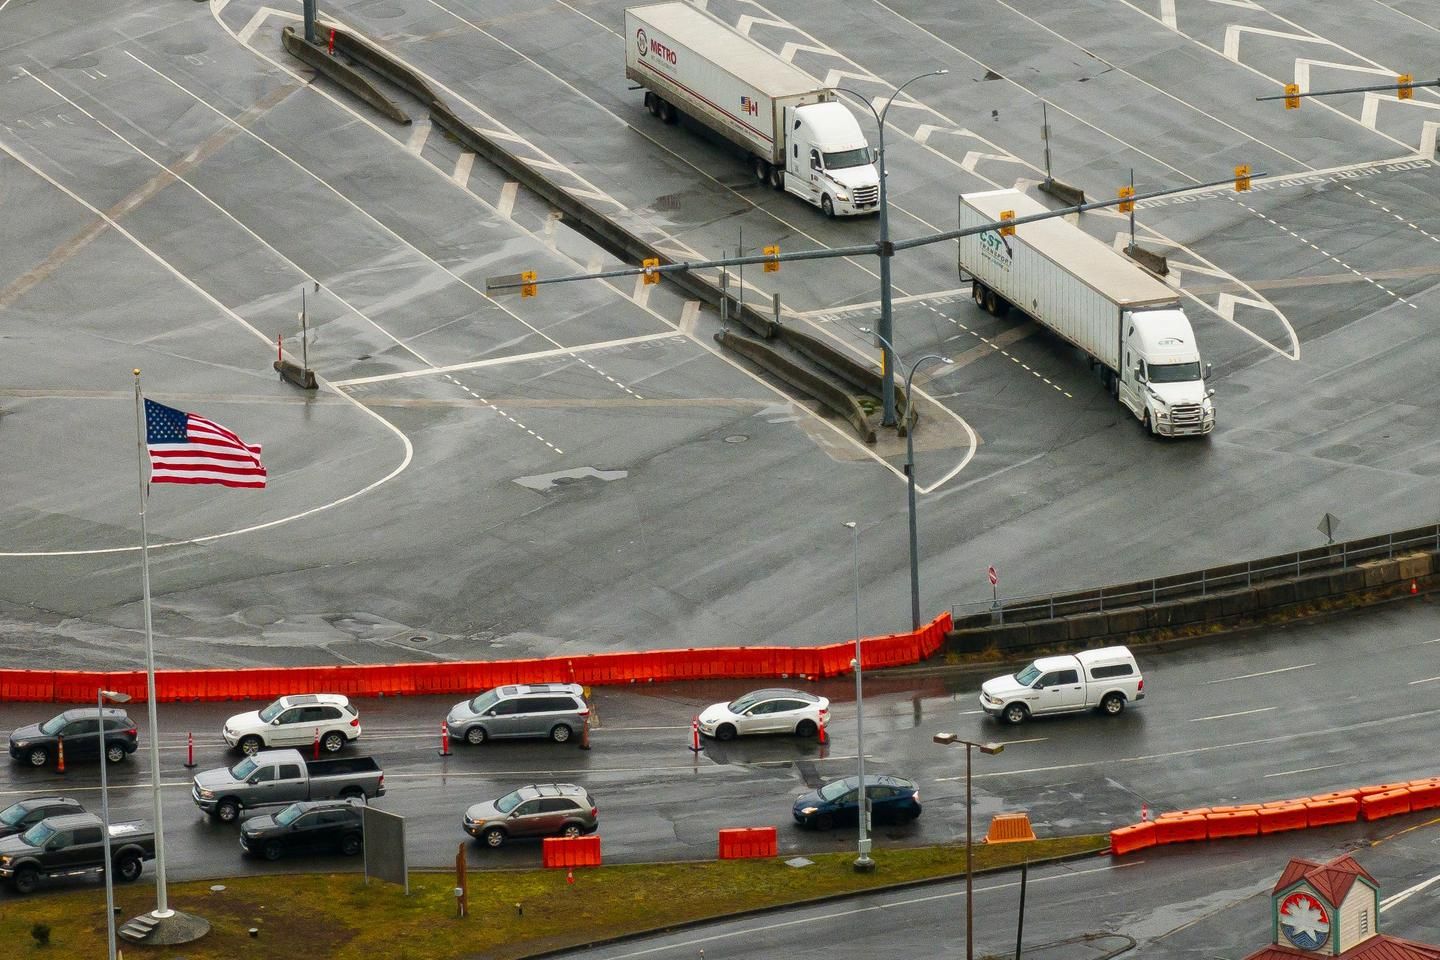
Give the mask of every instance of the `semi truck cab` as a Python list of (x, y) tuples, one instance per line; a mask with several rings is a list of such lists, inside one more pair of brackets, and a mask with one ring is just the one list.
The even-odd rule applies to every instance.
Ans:
[(1126, 312), (1118, 389), (1119, 398), (1152, 434), (1170, 437), (1210, 434), (1215, 426), (1214, 390), (1205, 386), (1211, 367), (1202, 361), (1189, 320), (1179, 308)]
[(784, 115), (787, 145), (784, 189), (821, 208), (828, 217), (878, 212), (879, 203), (879, 179), (872, 152), (854, 116), (844, 104), (834, 101), (785, 108)]

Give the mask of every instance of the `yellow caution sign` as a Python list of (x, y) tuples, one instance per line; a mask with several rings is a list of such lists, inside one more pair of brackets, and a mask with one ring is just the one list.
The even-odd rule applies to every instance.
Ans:
[(999, 232), (1001, 236), (1011, 236), (1015, 235), (1015, 227), (1012, 225), (1004, 225), (1004, 221), (1013, 221), (1015, 217), (1015, 211), (1011, 210), (1002, 210), (1000, 213), (1000, 219), (1002, 222)]
[(643, 278), (643, 284), (648, 285), (657, 284), (660, 279), (660, 273), (653, 268), (659, 267), (660, 263), (658, 258), (647, 258), (642, 261), (642, 266), (646, 269)]
[[(774, 272), (778, 272), (780, 268), (780, 264), (778, 260), (771, 260), (763, 264), (763, 272), (767, 273)], [(763, 247), (762, 253), (769, 257), (778, 257), (780, 250), (779, 245), (770, 245)]]
[(1131, 186), (1123, 186), (1118, 189), (1117, 196), (1123, 201), (1117, 205), (1120, 213), (1131, 213), (1134, 209), (1134, 203), (1133, 198), (1135, 194), (1135, 189)]
[(1413, 76), (1407, 73), (1398, 75), (1397, 80), (1399, 87), (1397, 91), (1397, 98), (1400, 100), (1408, 100), (1413, 98)]
[(1235, 191), (1240, 192), (1250, 191), (1251, 187), (1251, 167), (1247, 164), (1238, 165), (1234, 168), (1235, 182)]
[(521, 298), (534, 297), (538, 294), (538, 286), (535, 282), (537, 278), (536, 271), (525, 271), (520, 274), (521, 283)]
[(1292, 109), (1298, 109), (1301, 104), (1301, 99), (1299, 95), (1299, 85), (1295, 83), (1285, 84), (1284, 90), (1285, 96), (1285, 107), (1287, 110)]

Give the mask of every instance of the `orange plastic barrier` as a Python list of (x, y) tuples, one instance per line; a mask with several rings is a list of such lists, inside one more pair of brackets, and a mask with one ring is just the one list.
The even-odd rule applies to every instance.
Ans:
[(1111, 851), (1112, 855), (1118, 856), (1152, 846), (1157, 843), (1156, 835), (1157, 825), (1152, 821), (1114, 829), (1110, 833)]
[(1259, 831), (1259, 809), (1233, 810), (1209, 813), (1205, 818), (1208, 839), (1219, 839), (1231, 837), (1256, 835)]
[(1259, 833), (1264, 834), (1305, 828), (1309, 826), (1308, 810), (1304, 803), (1292, 801), (1284, 801), (1266, 805), (1258, 812), (1259, 820)]
[(601, 865), (600, 835), (590, 835), (575, 837), (552, 837), (544, 838), (542, 848), (542, 866), (548, 868), (567, 868)]
[(1307, 809), (1309, 827), (1351, 822), (1357, 819), (1360, 803), (1356, 796), (1323, 796), (1303, 801)]
[(766, 858), (776, 856), (778, 852), (777, 829), (773, 826), (756, 828), (736, 828), (722, 829), (718, 831), (718, 859)]
[(1242, 805), (1218, 806), (1209, 808), (1208, 813), (1228, 813), (1240, 811), (1257, 811), (1261, 809), (1263, 805), (1259, 804), (1246, 804)]
[(1386, 784), (1370, 785), (1357, 788), (1361, 797), (1390, 792), (1399, 789), (1404, 789), (1410, 787), (1408, 782)]
[(1360, 802), (1360, 817), (1368, 821), (1411, 812), (1411, 791), (1407, 786), (1363, 796)]
[(1426, 780), (1422, 781), (1412, 781), (1409, 787), (1411, 806), (1411, 811), (1420, 811), (1440, 807), (1440, 780)]
[(1155, 843), (1162, 844), (1202, 840), (1208, 839), (1207, 821), (1205, 815), (1194, 815), (1163, 818), (1155, 822)]
[(1303, 798), (1303, 801), (1325, 801), (1334, 799), (1357, 798), (1361, 795), (1359, 790), (1354, 788), (1336, 791), (1315, 795), (1308, 798)]
[(1171, 811), (1159, 814), (1157, 820), (1162, 820), (1180, 818), (1188, 818), (1208, 814), (1212, 808), (1205, 807), (1203, 808), (1196, 808), (1178, 811)]
[(1027, 813), (1006, 814), (1002, 813), (994, 816), (984, 842), (992, 844), (999, 843), (1029, 841), (1036, 839)]

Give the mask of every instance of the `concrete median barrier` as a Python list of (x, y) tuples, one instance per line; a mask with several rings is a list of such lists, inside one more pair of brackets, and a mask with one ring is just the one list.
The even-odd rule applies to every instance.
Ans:
[(282, 28), (282, 44), (289, 53), (348, 91), (384, 115), (397, 122), (409, 125), (412, 119), (366, 77), (349, 65), (331, 56), (324, 48), (307, 42), (290, 24)]

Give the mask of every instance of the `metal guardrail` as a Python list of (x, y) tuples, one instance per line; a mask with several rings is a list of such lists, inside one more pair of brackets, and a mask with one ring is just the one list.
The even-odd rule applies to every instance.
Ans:
[(1051, 619), (1078, 613), (1098, 612), (1185, 597), (1204, 596), (1210, 593), (1259, 583), (1300, 579), (1305, 573), (1325, 569), (1346, 570), (1355, 565), (1378, 559), (1392, 559), (1398, 554), (1422, 549), (1440, 552), (1440, 524), (1363, 539), (1346, 541), (1304, 551), (1166, 577), (1061, 594), (996, 598), (992, 601), (978, 601), (952, 604), (951, 611), (959, 627), (963, 618), (987, 614), (997, 622)]

